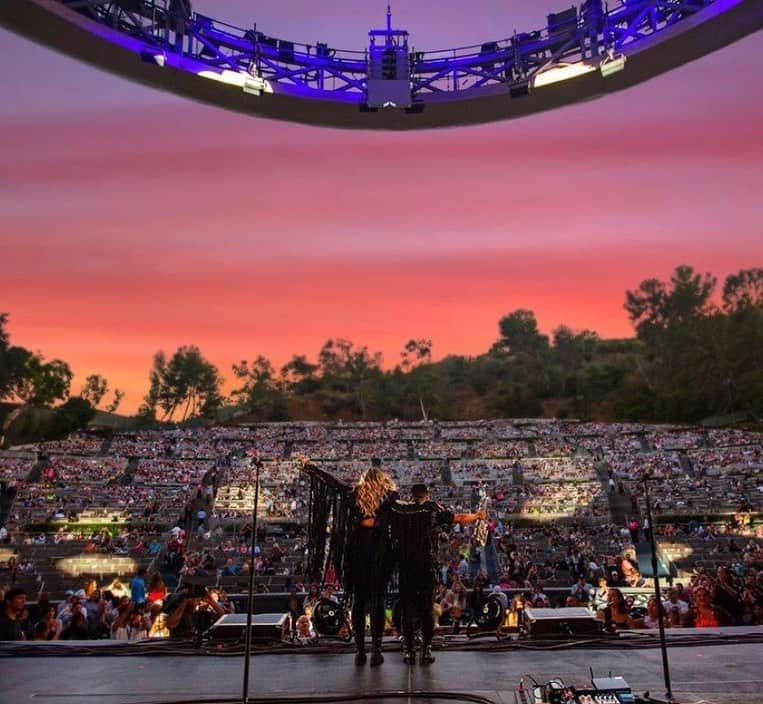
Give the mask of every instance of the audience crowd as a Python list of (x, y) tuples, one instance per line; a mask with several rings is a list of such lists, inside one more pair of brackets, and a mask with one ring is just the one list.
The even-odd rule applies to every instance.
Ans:
[[(760, 518), (763, 495), (761, 435), (739, 431), (660, 426), (522, 420), (452, 423), (298, 423), (138, 432), (103, 438), (84, 434), (0, 453), (0, 479), (6, 500), (0, 519), (0, 588), (4, 591), (0, 638), (44, 639), (186, 637), (236, 606), (226, 593), (240, 591), (253, 568), (258, 590), (291, 593), (288, 607), (297, 633), (313, 599), (342, 589), (336, 575), (327, 574), (327, 585), (304, 584), (304, 527), (309, 486), (292, 458), (305, 453), (342, 481), (353, 483), (373, 456), (380, 456), (404, 495), (413, 483), (426, 482), (437, 500), (456, 511), (472, 511), (483, 496), (489, 497), (488, 542), (483, 548), (474, 548), (469, 527), (443, 531), (438, 537), (439, 586), (435, 608), (439, 627), (458, 632), (491, 596), (507, 610), (506, 624), (518, 626), (526, 607), (586, 606), (609, 628), (653, 628), (659, 607), (639, 569), (637, 548), (653, 531), (664, 556), (678, 567), (662, 606), (668, 627), (761, 624), (763, 540)], [(261, 462), (259, 508), (265, 526), (249, 554), (256, 459)], [(645, 521), (643, 479), (649, 476), (656, 527)], [(132, 567), (114, 572), (118, 559), (128, 558)]]

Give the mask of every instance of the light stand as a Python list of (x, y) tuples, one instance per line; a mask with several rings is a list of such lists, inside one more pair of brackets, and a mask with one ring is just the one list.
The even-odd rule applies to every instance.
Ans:
[(248, 588), (248, 597), (247, 618), (245, 640), (245, 656), (243, 682), (242, 704), (247, 704), (248, 700), (251, 645), (252, 635), (251, 631), (252, 623), (252, 615), (254, 608), (254, 560), (257, 535), (257, 519), (261, 461), (258, 457), (255, 461), (256, 472), (255, 479), (255, 489), (254, 504), (252, 514), (252, 529), (250, 549), (250, 570)]
[(657, 555), (654, 534), (655, 536), (655, 526), (652, 519), (650, 498), (648, 484), (650, 476), (646, 473), (642, 479), (644, 488), (647, 518), (649, 525), (649, 534), (652, 566), (655, 592), (658, 604), (658, 619), (660, 643), (664, 679), (666, 690), (666, 696), (669, 701), (672, 701), (671, 681), (670, 676), (664, 627), (664, 622), (663, 609), (660, 588)]

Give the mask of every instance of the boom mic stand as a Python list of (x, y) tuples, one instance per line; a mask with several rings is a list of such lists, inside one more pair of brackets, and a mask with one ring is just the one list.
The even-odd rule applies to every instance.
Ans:
[(243, 686), (242, 699), (242, 704), (247, 704), (248, 700), (250, 665), (252, 635), (251, 631), (252, 623), (252, 615), (254, 608), (254, 559), (257, 536), (257, 524), (260, 471), (263, 462), (258, 458), (254, 459), (256, 469), (254, 505), (252, 512), (252, 530), (250, 548), (250, 570), (248, 588), (248, 596), (247, 619), (245, 640)]
[(658, 619), (660, 643), (664, 679), (666, 690), (666, 697), (669, 702), (673, 702), (671, 687), (671, 683), (668, 660), (667, 647), (665, 636), (663, 610), (659, 580), (658, 562), (654, 534), (655, 536), (655, 526), (652, 519), (651, 506), (648, 483), (651, 478), (650, 474), (646, 472), (642, 478), (644, 487), (647, 516), (649, 524), (649, 532), (651, 556), (655, 592), (658, 604)]

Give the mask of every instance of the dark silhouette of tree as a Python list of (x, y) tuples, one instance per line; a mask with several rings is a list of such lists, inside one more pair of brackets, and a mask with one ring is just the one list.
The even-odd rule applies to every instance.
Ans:
[(417, 399), (423, 420), (430, 420), (427, 409), (430, 398), (425, 403), (425, 397), (435, 385), (435, 380), (432, 373), (431, 363), (433, 344), (431, 339), (423, 338), (411, 339), (407, 341), (400, 355), (401, 359), (400, 366), (410, 383), (406, 386)]
[(115, 388), (112, 402), (107, 405), (105, 409), (107, 413), (116, 413), (122, 401), (125, 396), (125, 392), (117, 388)]
[(414, 339), (412, 338), (404, 345), (403, 350), (400, 354), (401, 358), (401, 367), (406, 372), (420, 364), (431, 362), (433, 344), (431, 339), (422, 338)]
[[(58, 373), (64, 373), (64, 368), (59, 366), (59, 361), (55, 359), (52, 367), (45, 367), (42, 357), (35, 354), (23, 347), (10, 345), (10, 336), (7, 330), (8, 314), (0, 312), (0, 399), (19, 400), (28, 403), (34, 402), (49, 403), (63, 397), (58, 394), (53, 382)], [(68, 392), (68, 385), (60, 390)]]
[(281, 368), (280, 373), (285, 389), (296, 394), (308, 394), (317, 390), (320, 386), (320, 382), (316, 375), (320, 366), (308, 362), (305, 355), (294, 355), (291, 360)]
[(371, 353), (366, 346), (356, 348), (353, 342), (340, 338), (327, 340), (318, 354), (318, 365), (322, 382), (321, 387), (324, 408), (329, 412), (343, 409), (359, 411), (361, 419), (368, 419), (369, 402), (373, 394), (374, 386), (382, 375), (380, 367), (381, 361), (381, 353)]
[(150, 375), (150, 388), (141, 411), (142, 416), (156, 417), (157, 409), (162, 410), (161, 421), (176, 420), (182, 421), (199, 416), (211, 417), (222, 402), (220, 387), (222, 380), (215, 366), (203, 358), (198, 346), (181, 346), (168, 361), (162, 350), (156, 353)]
[(653, 278), (643, 281), (637, 289), (626, 293), (625, 308), (639, 336), (647, 340), (658, 332), (665, 330), (671, 326), (686, 322), (712, 312), (710, 300), (717, 282), (716, 278), (709, 274), (696, 274), (691, 266), (681, 265), (676, 268), (671, 276), (669, 284)]
[(501, 318), (499, 322), (500, 338), (494, 348), (514, 354), (521, 353), (534, 355), (546, 351), (549, 346), (548, 337), (539, 333), (537, 321), (533, 312), (525, 309), (519, 309)]
[(730, 314), (749, 308), (763, 308), (763, 268), (758, 267), (740, 271), (727, 277), (723, 289), (722, 299), (724, 311)]
[(234, 376), (242, 382), (242, 386), (233, 391), (231, 395), (236, 404), (244, 408), (250, 413), (256, 415), (258, 419), (272, 421), (287, 420), (289, 416), (285, 393), (282, 388), (283, 382), (276, 378), (273, 367), (269, 360), (260, 354), (250, 364), (245, 360), (233, 365)]
[(67, 399), (73, 374), (67, 363), (57, 359), (45, 362), (42, 356), (26, 351), (22, 377), (17, 377), (10, 390), (12, 395), (26, 404), (37, 406), (49, 405), (57, 401)]
[(541, 401), (552, 396), (554, 370), (551, 361), (549, 340), (547, 336), (540, 333), (535, 315), (531, 310), (519, 309), (499, 319), (499, 339), (491, 349), (491, 355), (502, 361), (503, 369), (495, 388), (496, 401), (493, 405), (496, 413), (515, 417), (527, 415), (537, 415), (541, 413)]
[(81, 397), (86, 400), (95, 408), (97, 408), (108, 391), (109, 387), (107, 379), (99, 374), (92, 374), (87, 377), (80, 393)]
[(70, 433), (75, 432), (86, 427), (89, 422), (95, 415), (95, 409), (88, 400), (81, 397), (72, 397), (56, 408), (47, 437), (51, 438), (58, 437), (63, 437)]
[[(711, 415), (742, 412), (759, 419), (763, 414), (763, 267), (744, 269), (728, 276), (715, 305), (716, 277), (680, 264), (665, 281), (650, 277), (626, 292), (624, 305), (636, 334), (635, 338), (607, 341), (591, 330), (576, 331), (563, 324), (556, 327), (550, 339), (540, 331), (534, 312), (519, 308), (498, 321), (498, 339), (487, 352), (473, 357), (450, 355), (434, 362), (432, 339), (412, 337), (404, 344), (394, 369), (383, 370), (381, 355), (341, 337), (327, 340), (314, 361), (303, 355), (295, 355), (277, 371), (263, 355), (232, 365), (237, 385), (228, 401), (260, 420), (307, 419), (457, 419), (551, 415), (614, 420), (693, 422)], [(169, 358), (161, 351), (155, 354), (140, 418), (147, 423), (189, 420), (201, 416), (214, 417), (222, 402), (219, 371), (193, 346), (181, 347)], [(50, 405), (67, 398), (73, 372), (62, 360), (45, 361), (41, 355), (11, 344), (5, 313), (0, 315), (0, 399), (29, 405)], [(109, 386), (103, 377), (94, 373), (86, 380), (80, 400), (103, 404)], [(124, 394), (117, 389), (107, 410), (115, 411)], [(20, 410), (7, 403), (4, 426)], [(69, 416), (85, 417), (83, 406)]]
[(12, 369), (11, 368), (11, 362), (9, 358), (10, 342), (10, 337), (6, 327), (8, 319), (7, 313), (0, 313), (0, 398), (4, 398), (11, 384)]
[(553, 331), (552, 338), (553, 342), (552, 355), (553, 363), (559, 371), (556, 375), (560, 384), (559, 393), (563, 396), (578, 394), (578, 377), (583, 366), (592, 360), (595, 355), (600, 339), (596, 333), (588, 330), (576, 333), (566, 325), (560, 325)]
[[(638, 289), (627, 293), (625, 307), (645, 348), (635, 361), (636, 375), (630, 375), (620, 391), (618, 408), (630, 407), (629, 415), (655, 421), (695, 421), (709, 415), (746, 409), (753, 411), (760, 407), (761, 373), (763, 366), (760, 349), (763, 341), (763, 323), (760, 306), (754, 305), (759, 299), (760, 276), (755, 268), (727, 277), (724, 287), (722, 312), (711, 301), (717, 279), (710, 274), (697, 274), (691, 267), (683, 265), (676, 268), (668, 283), (649, 278)], [(742, 385), (758, 395), (740, 397), (737, 393)]]

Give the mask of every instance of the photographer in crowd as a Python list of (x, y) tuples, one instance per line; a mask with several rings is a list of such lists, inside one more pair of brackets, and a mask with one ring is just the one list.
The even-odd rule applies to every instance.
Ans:
[(168, 614), (166, 625), (169, 630), (171, 639), (179, 639), (194, 640), (201, 637), (202, 633), (216, 620), (227, 613), (214, 594), (202, 585), (185, 586), (169, 599), (165, 609)]

